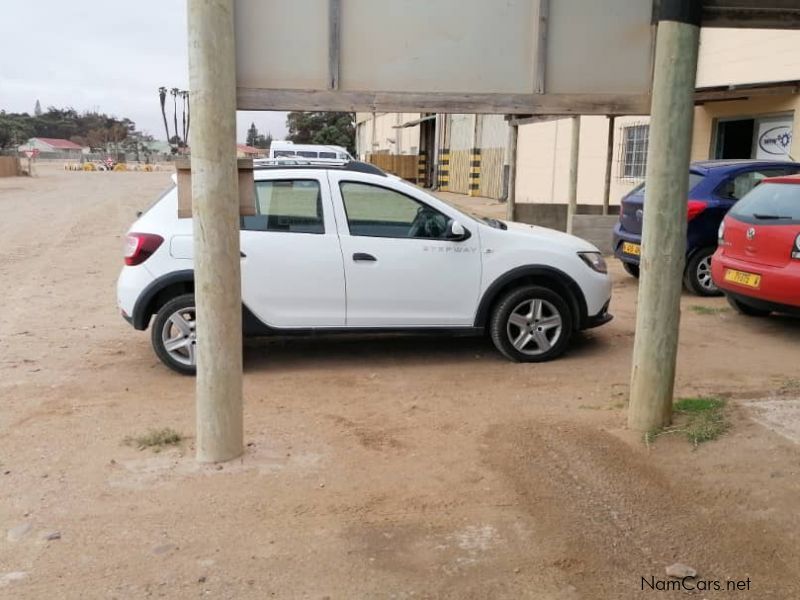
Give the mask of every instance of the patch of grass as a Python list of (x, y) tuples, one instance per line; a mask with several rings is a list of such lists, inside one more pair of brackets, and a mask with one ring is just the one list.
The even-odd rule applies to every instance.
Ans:
[(670, 434), (682, 434), (696, 446), (702, 443), (716, 439), (730, 427), (725, 416), (725, 400), (717, 397), (693, 397), (679, 399), (673, 406), (675, 414), (679, 416), (680, 423), (663, 429), (651, 431), (645, 434), (645, 443), (649, 444), (661, 435)]
[(716, 397), (691, 397), (680, 399), (673, 404), (673, 411), (680, 413), (699, 413), (718, 410), (724, 406), (724, 401)]
[(696, 313), (702, 315), (714, 315), (724, 313), (729, 311), (729, 309), (725, 307), (715, 307), (700, 305), (693, 305), (689, 308)]
[(179, 445), (185, 438), (182, 434), (169, 427), (158, 429), (151, 429), (139, 436), (127, 436), (123, 441), (124, 444), (135, 447), (140, 450), (150, 448), (155, 452), (159, 452), (167, 447)]
[(795, 393), (800, 392), (800, 379), (796, 378), (787, 378), (782, 381), (779, 390), (779, 394), (784, 394)]

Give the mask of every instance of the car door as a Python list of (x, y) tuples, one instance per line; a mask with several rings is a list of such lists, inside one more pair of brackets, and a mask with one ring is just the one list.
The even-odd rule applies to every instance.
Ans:
[[(329, 176), (341, 243), (347, 291), (347, 327), (456, 327), (472, 325), (478, 300), (481, 276), (481, 257), (478, 227), (447, 205), (393, 178), (331, 170)], [(451, 232), (453, 221), (458, 221), (468, 230), (456, 240)]]
[(242, 281), (243, 303), (265, 324), (277, 328), (339, 327), (345, 325), (345, 291), (343, 261), (331, 202), (329, 185), (324, 170), (295, 170), (269, 173), (269, 178), (255, 181), (256, 215), (241, 217)]

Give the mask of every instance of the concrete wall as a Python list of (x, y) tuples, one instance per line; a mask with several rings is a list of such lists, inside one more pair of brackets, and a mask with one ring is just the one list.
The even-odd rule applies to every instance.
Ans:
[[(572, 122), (570, 118), (522, 126), (519, 131), (516, 198), (518, 203), (564, 203), (568, 202), (569, 164)], [(608, 120), (604, 117), (588, 116), (581, 118), (581, 128), (579, 161), (578, 204), (602, 205), (606, 161)], [(613, 156), (610, 202), (615, 203), (640, 181), (620, 179), (617, 175), (619, 171), (620, 152), (619, 143), (616, 141)], [(615, 132), (618, 139), (623, 127), (648, 121), (644, 117), (624, 117), (616, 119)]]
[[(695, 121), (692, 148), (692, 160), (699, 160), (712, 157), (714, 152), (715, 130), (717, 119), (735, 117), (748, 118), (789, 113), (794, 112), (793, 133), (800, 133), (800, 95), (772, 95), (756, 97), (748, 100), (709, 103), (695, 108)], [(796, 158), (800, 158), (800, 142), (795, 134), (792, 141), (790, 154)]]
[(800, 57), (797, 52), (800, 47), (800, 31), (790, 30), (736, 29), (702, 29), (697, 79), (697, 87), (704, 87), (793, 80), (800, 79)]
[(372, 146), (373, 138), (373, 124), (372, 113), (356, 113), (356, 145), (358, 157), (363, 161), (370, 152), (408, 155), (418, 153), (419, 139), (419, 126), (400, 128), (395, 126), (419, 119), (421, 113), (377, 113), (375, 120), (374, 150)]

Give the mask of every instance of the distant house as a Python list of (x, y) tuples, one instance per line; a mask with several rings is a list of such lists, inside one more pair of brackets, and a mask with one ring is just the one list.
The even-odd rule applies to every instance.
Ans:
[(266, 151), (262, 149), (257, 148), (243, 144), (237, 144), (237, 158), (255, 158), (266, 155)]
[(32, 150), (36, 149), (43, 153), (49, 153), (66, 158), (79, 158), (83, 152), (83, 148), (80, 145), (65, 139), (36, 137), (28, 140), (27, 143), (19, 147), (19, 151)]

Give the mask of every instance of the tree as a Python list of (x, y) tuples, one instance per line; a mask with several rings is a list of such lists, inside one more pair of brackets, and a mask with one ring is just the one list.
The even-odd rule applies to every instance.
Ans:
[(289, 112), (286, 123), (288, 131), (287, 139), (295, 143), (314, 144), (336, 145), (345, 147), (352, 155), (355, 151), (355, 113), (329, 112)]
[(254, 123), (251, 123), (251, 125), (248, 129), (246, 140), (246, 144), (249, 146), (260, 149), (269, 149), (273, 139), (270, 132), (266, 135), (260, 134)]
[(169, 140), (170, 136), (166, 114), (165, 109), (165, 105), (167, 92), (167, 88), (162, 86), (158, 90), (163, 121), (166, 135), (166, 139)]
[(251, 122), (251, 125), (248, 130), (246, 140), (246, 144), (249, 146), (256, 147), (256, 143), (258, 139), (259, 133), (256, 127), (254, 122)]
[(37, 98), (34, 111), (34, 116), (38, 117), (42, 115), (42, 110), (41, 105), (39, 100)]
[(178, 139), (176, 144), (179, 149), (183, 145), (178, 131), (177, 108), (177, 98), (180, 92), (179, 88), (173, 88), (169, 91), (173, 98), (174, 118), (174, 125), (175, 135)]
[(8, 114), (4, 111), (0, 111), (0, 149), (15, 148), (22, 144), (32, 137), (34, 137), (34, 131), (30, 122), (30, 117), (26, 114), (21, 115), (13, 114)]

